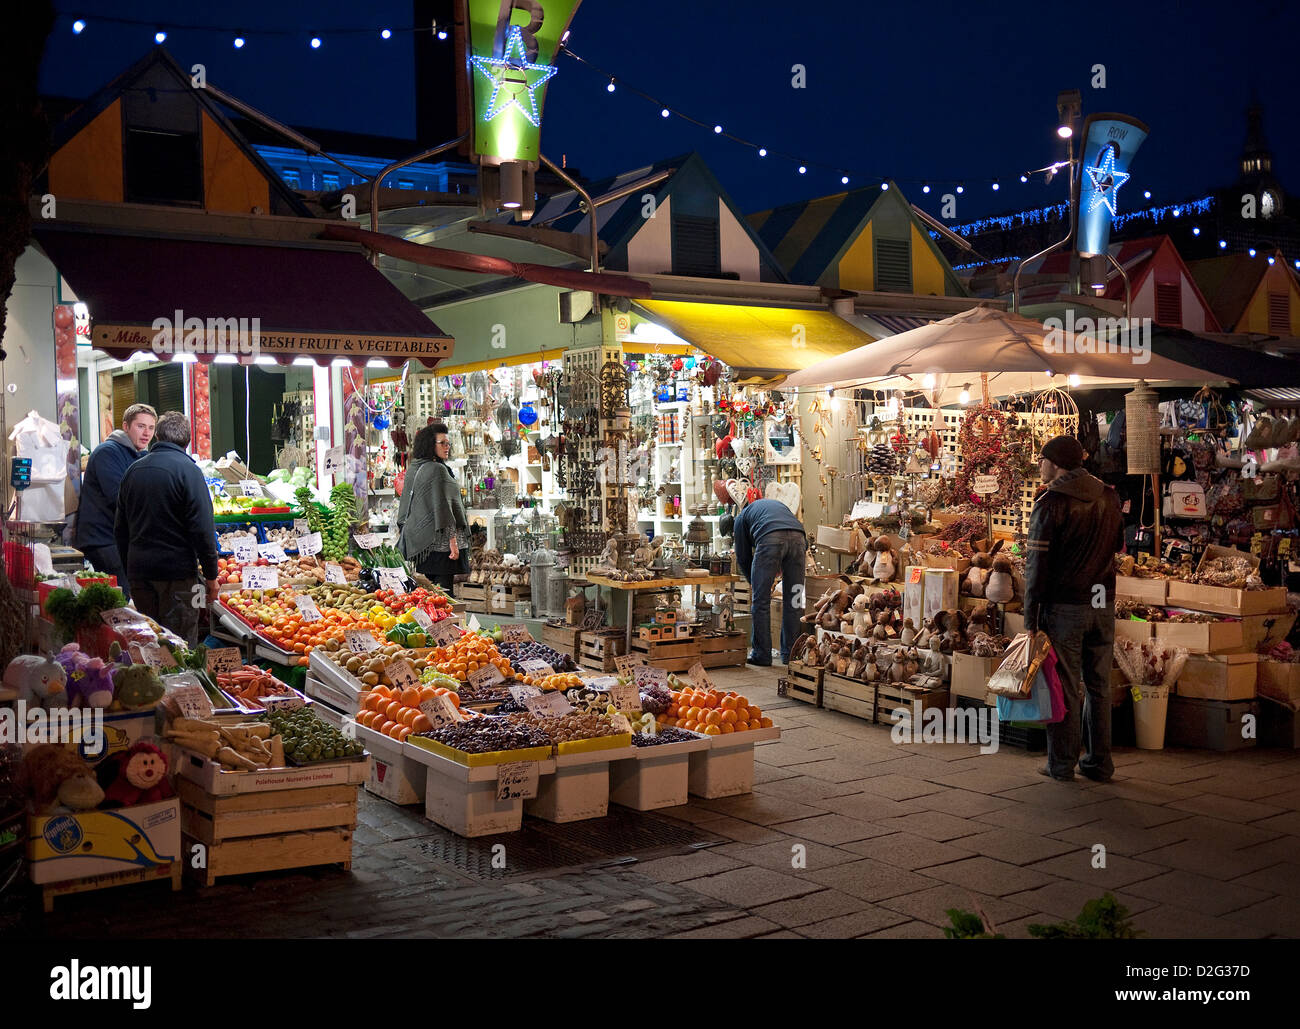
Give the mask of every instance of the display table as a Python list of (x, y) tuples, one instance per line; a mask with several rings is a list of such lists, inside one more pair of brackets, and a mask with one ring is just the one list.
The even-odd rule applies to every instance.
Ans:
[(637, 582), (624, 582), (606, 578), (589, 572), (587, 578), (589, 584), (625, 592), (627, 600), (627, 611), (626, 639), (627, 651), (631, 650), (634, 631), (634, 601), (637, 592), (658, 590), (667, 588), (689, 586), (701, 587), (712, 586), (727, 586), (729, 594), (735, 582), (740, 581), (740, 576), (732, 575), (685, 577), (656, 579)]

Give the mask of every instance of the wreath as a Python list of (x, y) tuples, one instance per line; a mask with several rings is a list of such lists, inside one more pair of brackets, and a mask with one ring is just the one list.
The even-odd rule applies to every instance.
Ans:
[[(969, 409), (958, 433), (958, 449), (965, 460), (952, 485), (955, 501), (969, 503), (981, 509), (1003, 509), (1018, 500), (1023, 480), (1018, 464), (1007, 451), (1008, 419), (1006, 412), (986, 403)], [(999, 487), (994, 493), (977, 494), (972, 491), (973, 478), (980, 475), (996, 475)]]

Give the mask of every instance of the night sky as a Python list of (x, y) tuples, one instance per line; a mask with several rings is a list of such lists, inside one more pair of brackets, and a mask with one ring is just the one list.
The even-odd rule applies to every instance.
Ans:
[[(674, 108), (769, 147), (769, 157), (674, 118), (622, 88), (611, 95), (599, 74), (563, 56), (547, 96), (542, 150), (595, 179), (697, 149), (744, 212), (840, 191), (843, 172), (854, 187), (881, 176), (894, 177), (911, 199), (937, 214), (939, 189), (923, 198), (919, 180), (950, 186), (965, 179), (957, 221), (1064, 200), (1063, 182), (1020, 184), (1019, 173), (1064, 156), (1055, 134), (1057, 92), (1073, 86), (1083, 90), (1084, 113), (1118, 110), (1148, 122), (1151, 135), (1134, 161), (1131, 200), (1120, 194), (1121, 212), (1151, 188), (1154, 202), (1181, 200), (1234, 180), (1252, 86), (1265, 104), (1265, 125), (1282, 185), (1300, 194), (1300, 141), (1294, 131), (1300, 6), (1281, 0), (1231, 3), (982, 4), (941, 0), (923, 4), (780, 4), (766, 0), (746, 2), (586, 0), (577, 11), (569, 44), (580, 56)], [(153, 47), (152, 28), (96, 23), (95, 13), (154, 20), (171, 30), (166, 46), (184, 67), (202, 60), (213, 83), (289, 124), (413, 137), (413, 62), (409, 35), (381, 41), (378, 28), (411, 26), (410, 5), (399, 0), (321, 0), (308, 5), (242, 0), (203, 6), (134, 0), (90, 2), (74, 11), (90, 23), (81, 37), (70, 32), (73, 9), (66, 6), (48, 46), (40, 84), (44, 93), (83, 98)], [(178, 23), (242, 29), (250, 42), (241, 52), (231, 47), (232, 32), (176, 29)], [(1108, 89), (1090, 89), (1091, 67), (1105, 64)], [(792, 65), (806, 66), (807, 87), (792, 89)], [(791, 152), (809, 164), (805, 176), (776, 152)], [(259, 37), (258, 29), (295, 29), (293, 36)], [(324, 47), (314, 52), (306, 43), (312, 32), (324, 34)], [(346, 37), (331, 30), (367, 27), (374, 31)]]

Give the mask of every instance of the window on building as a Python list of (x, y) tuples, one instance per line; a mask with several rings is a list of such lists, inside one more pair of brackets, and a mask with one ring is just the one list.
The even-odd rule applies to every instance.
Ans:
[(672, 269), (674, 274), (701, 277), (715, 277), (721, 274), (720, 244), (718, 219), (674, 213), (672, 217)]
[(912, 277), (910, 240), (896, 240), (877, 237), (874, 244), (875, 256), (875, 285), (877, 290), (908, 293), (912, 293)]
[(1282, 335), (1290, 334), (1290, 305), (1291, 297), (1289, 292), (1274, 292), (1270, 291), (1268, 295), (1268, 332)]
[(1167, 282), (1157, 282), (1155, 286), (1155, 322), (1161, 325), (1178, 327), (1182, 325), (1181, 310), (1181, 284), (1176, 281), (1171, 283)]
[(301, 188), (301, 178), (299, 169), (287, 167), (281, 170), (281, 175), (286, 184), (295, 189)]
[(203, 190), (199, 138), (197, 133), (128, 126), (126, 130), (124, 162), (126, 201), (134, 203), (203, 204)]
[(330, 191), (339, 189), (340, 185), (339, 175), (332, 173), (322, 173), (322, 189), (326, 191)]

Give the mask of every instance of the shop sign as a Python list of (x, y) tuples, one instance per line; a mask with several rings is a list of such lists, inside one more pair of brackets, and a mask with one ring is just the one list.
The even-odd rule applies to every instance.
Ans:
[(999, 489), (999, 479), (997, 475), (985, 474), (973, 476), (971, 491), (977, 495), (988, 495), (997, 493)]
[[(353, 334), (259, 333), (256, 342), (258, 356), (336, 358), (341, 357), (356, 362), (378, 359), (394, 361), (419, 360), (431, 365), (452, 355), (453, 341), (447, 338), (370, 336)], [(154, 353), (186, 353), (219, 355), (232, 352), (224, 329), (207, 327), (201, 332), (186, 333), (181, 342), (160, 351), (154, 344), (160, 333), (153, 325), (135, 324), (106, 324), (98, 321), (90, 332), (94, 347), (112, 353), (143, 351)], [(241, 347), (235, 346), (233, 352), (240, 353)]]
[(488, 163), (507, 161), (536, 162), (539, 158), (540, 129), (547, 84), (556, 73), (555, 61), (562, 36), (581, 0), (468, 0), (468, 70), (474, 125), (474, 154), (491, 159)]
[(1100, 114), (1087, 117), (1083, 127), (1083, 142), (1078, 183), (1078, 251), (1085, 256), (1106, 254), (1111, 226), (1118, 213), (1118, 193), (1131, 176), (1129, 171), (1133, 157), (1149, 133), (1148, 127), (1137, 119), (1121, 114)]

